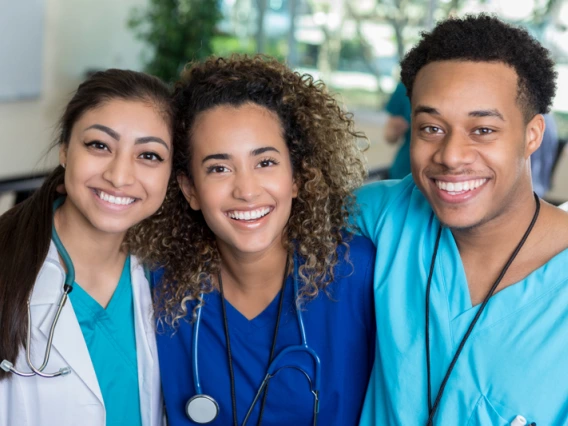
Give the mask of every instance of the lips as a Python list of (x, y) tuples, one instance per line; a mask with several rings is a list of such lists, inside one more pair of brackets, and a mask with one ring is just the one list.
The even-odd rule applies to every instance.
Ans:
[(245, 221), (252, 221), (260, 219), (270, 213), (272, 209), (269, 207), (263, 207), (258, 209), (246, 210), (233, 210), (226, 212), (227, 216), (234, 220)]
[(472, 191), (480, 187), (488, 181), (485, 177), (481, 179), (474, 179), (465, 181), (453, 182), (449, 182), (435, 179), (434, 181), (436, 185), (439, 189), (448, 193), (452, 195), (465, 193), (469, 191)]
[(108, 194), (101, 190), (94, 190), (95, 194), (102, 200), (111, 204), (118, 205), (128, 205), (133, 203), (137, 199), (130, 197), (121, 197), (115, 196)]

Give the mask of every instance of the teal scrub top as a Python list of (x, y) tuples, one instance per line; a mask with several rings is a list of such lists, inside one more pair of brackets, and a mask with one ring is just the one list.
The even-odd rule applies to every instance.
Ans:
[(391, 96), (385, 107), (386, 111), (393, 116), (401, 116), (409, 123), (409, 127), (403, 137), (403, 141), (397, 152), (389, 171), (389, 179), (401, 179), (411, 173), (410, 160), (410, 154), (411, 132), (410, 126), (411, 120), (411, 104), (406, 92), (406, 88), (402, 83), (398, 83), (395, 90)]
[(105, 405), (107, 426), (131, 425), (135, 426), (143, 424), (141, 419), (134, 316), (133, 297), (130, 267), (130, 256), (127, 256), (119, 282), (106, 310), (76, 283), (69, 296), (82, 331), (97, 378)]
[[(450, 377), (434, 421), (434, 425), (509, 425), (519, 414), (540, 426), (567, 425), (568, 418), (568, 250), (564, 250), (521, 281), (500, 291), (491, 298), (466, 344)], [(374, 368), (363, 411), (360, 425), (426, 425), (427, 416), (427, 376), (425, 348), (425, 306), (426, 284), (439, 223), (427, 201), (409, 176), (401, 181), (384, 181), (368, 185), (359, 190), (357, 197), (361, 210), (357, 221), (363, 234), (371, 238), (377, 246), (374, 285), (378, 340)], [(454, 238), (449, 229), (444, 228), (442, 234), (432, 282), (430, 312), (430, 333), (433, 400), (452, 358), (479, 306), (472, 306), (464, 269)]]

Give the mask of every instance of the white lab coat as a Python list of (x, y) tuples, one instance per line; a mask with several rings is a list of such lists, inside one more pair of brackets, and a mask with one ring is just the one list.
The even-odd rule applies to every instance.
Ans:
[[(72, 370), (70, 374), (54, 378), (21, 377), (11, 373), (9, 378), (0, 381), (0, 426), (106, 426), (106, 416), (104, 404), (97, 379), (84, 338), (69, 298), (62, 310), (55, 332), (50, 360), (44, 372), (52, 373), (68, 365)], [(164, 417), (152, 309), (151, 292), (142, 267), (133, 256), (131, 262), (131, 271), (134, 306), (136, 344), (142, 426), (162, 426)], [(36, 281), (31, 298), (32, 330), (32, 360), (37, 368), (42, 364), (49, 331), (62, 292), (65, 276), (53, 241), (46, 259)], [(25, 349), (21, 348), (15, 367), (21, 371), (29, 372), (25, 357)]]

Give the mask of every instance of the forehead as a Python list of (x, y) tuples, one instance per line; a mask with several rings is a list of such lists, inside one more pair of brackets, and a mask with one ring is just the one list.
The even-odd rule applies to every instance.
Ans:
[(503, 114), (521, 112), (517, 103), (517, 75), (514, 69), (501, 62), (444, 61), (430, 63), (422, 68), (417, 75), (413, 88), (411, 103), (413, 110), (418, 105), (424, 105), (435, 108), (442, 113), (447, 112), (464, 112), (483, 109), (497, 109)]
[(283, 130), (278, 115), (264, 107), (254, 104), (245, 104), (238, 107), (226, 105), (219, 106), (203, 112), (198, 115), (194, 124), (192, 142), (197, 144), (201, 148), (214, 149), (215, 145), (226, 144), (235, 149), (251, 143), (256, 144), (260, 143), (271, 144), (278, 142), (284, 143), (283, 136)]
[(78, 119), (73, 126), (87, 126), (94, 122), (108, 126), (116, 130), (134, 130), (138, 129), (147, 131), (159, 129), (162, 131), (165, 129), (169, 132), (169, 125), (165, 116), (156, 105), (149, 101), (135, 100), (111, 99), (93, 108), (86, 110)]

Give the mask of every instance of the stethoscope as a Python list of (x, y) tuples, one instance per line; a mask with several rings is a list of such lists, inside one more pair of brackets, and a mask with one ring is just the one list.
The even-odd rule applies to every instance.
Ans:
[[(75, 272), (73, 264), (69, 255), (62, 243), (57, 233), (54, 223), (52, 225), (52, 239), (63, 262), (67, 270), (63, 287), (63, 293), (59, 301), (57, 310), (51, 325), (42, 365), (39, 367), (35, 367), (31, 359), (31, 333), (32, 325), (30, 304), (31, 302), (31, 293), (27, 303), (27, 321), (26, 356), (26, 361), (31, 371), (29, 372), (23, 372), (16, 369), (13, 364), (7, 360), (3, 360), (0, 364), (0, 368), (7, 372), (10, 372), (23, 377), (31, 377), (35, 375), (46, 378), (50, 378), (68, 375), (71, 371), (71, 367), (62, 367), (57, 372), (51, 373), (44, 373), (43, 371), (48, 364), (55, 330), (57, 324), (61, 313), (69, 294), (72, 290), (75, 279)], [(63, 203), (64, 199), (58, 199), (54, 205), (54, 211)], [(46, 262), (50, 262), (49, 258)], [(60, 264), (56, 265), (60, 268)]]
[[(300, 308), (296, 306), (296, 313), (301, 339), (301, 345), (292, 345), (285, 348), (269, 363), (266, 374), (249, 408), (241, 426), (245, 426), (256, 404), (263, 393), (270, 379), (274, 377), (282, 370), (290, 368), (300, 371), (305, 376), (309, 383), (311, 392), (314, 398), (313, 413), (313, 426), (317, 425), (317, 416), (319, 411), (320, 389), (320, 376), (321, 364), (317, 353), (308, 345), (302, 313)], [(214, 398), (203, 393), (199, 377), (198, 358), (198, 339), (203, 307), (198, 307), (196, 314), (196, 320), (193, 327), (192, 340), (192, 366), (194, 386), (196, 394), (186, 402), (186, 416), (195, 423), (202, 424), (210, 423), (216, 419), (220, 410), (219, 405)], [(307, 373), (302, 368), (292, 365), (286, 365), (278, 367), (284, 357), (292, 352), (304, 352), (311, 356), (314, 362), (314, 376), (312, 381)], [(298, 263), (295, 257), (293, 282), (294, 288), (294, 300), (298, 299)], [(203, 299), (203, 292), (199, 298)], [(225, 303), (223, 297), (221, 303)]]
[[(428, 386), (427, 390), (428, 418), (426, 426), (432, 426), (434, 417), (438, 408), (447, 383), (452, 372), (463, 349), (474, 328), (486, 306), (511, 265), (528, 238), (538, 218), (540, 210), (540, 200), (535, 192), (534, 197), (536, 203), (536, 207), (532, 219), (523, 236), (503, 268), (487, 294), (461, 341), (448, 368), (437, 393), (433, 405), (432, 403), (431, 380), (430, 339), (429, 331), (430, 313), (429, 307), (430, 303), (430, 293), (435, 263), (441, 238), (442, 230), (442, 225), (439, 226), (436, 239), (429, 272), (426, 289), (425, 308), (426, 315), (425, 328), (426, 361), (427, 367), (427, 378)], [(524, 420), (526, 425), (526, 420), (521, 416), (517, 416)]]

